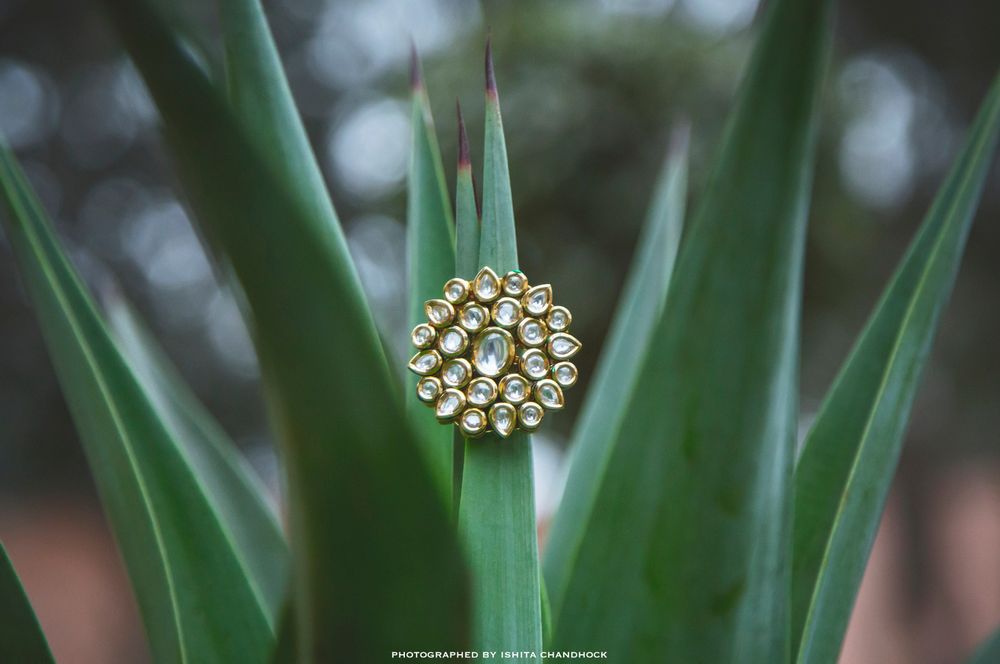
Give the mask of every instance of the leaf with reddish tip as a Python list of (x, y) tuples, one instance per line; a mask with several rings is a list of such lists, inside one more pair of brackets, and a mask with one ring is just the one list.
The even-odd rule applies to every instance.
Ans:
[(472, 170), (468, 138), (460, 105), (456, 100), (456, 105), (459, 139), (459, 149), (457, 169), (456, 202), (456, 222), (457, 228), (456, 251), (456, 275), (469, 280), (474, 279), (479, 267), (480, 225), (478, 202), (475, 189), (475, 180)]
[(491, 47), (487, 41), (486, 68), (487, 85), (486, 89), (482, 215), (483, 221), (481, 233), (479, 266), (489, 265), (500, 275), (517, 266), (518, 260), (513, 204), (509, 175), (507, 154), (494, 71)]
[[(412, 63), (411, 142), (407, 197), (407, 259), (409, 274), (409, 327), (427, 322), (423, 305), (428, 300), (441, 297), (444, 284), (455, 275), (455, 233), (451, 207), (439, 148), (426, 91), (423, 85), (419, 60), (414, 49)], [(447, 505), (452, 503), (454, 451), (452, 427), (440, 425), (433, 411), (417, 399), (416, 386), (419, 377), (408, 372), (406, 383), (406, 403), (407, 415), (418, 437), (418, 442)]]
[(464, 565), (444, 505), (418, 449), (346, 248), (302, 188), (288, 182), (287, 173), (276, 167), (264, 141), (239, 121), (198, 69), (193, 67), (181, 43), (161, 20), (153, 0), (103, 0), (159, 109), (170, 144), (199, 223), (210, 229), (230, 261), (252, 311), (254, 337), (269, 406), (287, 477), (290, 536), (293, 549), (296, 647), (310, 661), (381, 661), (392, 648), (433, 649), (454, 648), (467, 640), (467, 602)]
[[(543, 639), (541, 596), (535, 514), (531, 437), (518, 431), (505, 440), (493, 433), (466, 443), (459, 515), (459, 528), (473, 573), (473, 642), (476, 649), (541, 652)], [(478, 265), (488, 265), (501, 275), (518, 267), (515, 228), (505, 144), (489, 49), (487, 55), (487, 75), (490, 88), (487, 92), (483, 214)]]

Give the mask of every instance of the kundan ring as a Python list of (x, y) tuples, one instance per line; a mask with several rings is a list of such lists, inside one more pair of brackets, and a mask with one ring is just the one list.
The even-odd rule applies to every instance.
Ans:
[(568, 309), (553, 304), (552, 287), (547, 284), (532, 287), (523, 272), (511, 271), (501, 278), (490, 267), (483, 267), (471, 282), (456, 277), (444, 284), (443, 299), (427, 300), (424, 308), (428, 321), (413, 328), (411, 338), (418, 351), (409, 362), (409, 368), (420, 377), (416, 387), (418, 399), (434, 409), (439, 422), (456, 424), (466, 437), (478, 437), (492, 430), (505, 439), (516, 430), (535, 431), (541, 424), (545, 411), (562, 409), (564, 403), (563, 390), (573, 386), (578, 378), (577, 368), (569, 360), (581, 349), (581, 343), (567, 331), (573, 319)]

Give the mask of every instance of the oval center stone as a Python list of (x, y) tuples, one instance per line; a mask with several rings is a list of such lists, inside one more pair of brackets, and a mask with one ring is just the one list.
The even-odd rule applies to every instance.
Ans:
[(473, 363), (480, 374), (490, 377), (495, 377), (506, 371), (512, 362), (514, 346), (512, 337), (504, 330), (497, 328), (488, 328), (476, 337), (473, 350)]

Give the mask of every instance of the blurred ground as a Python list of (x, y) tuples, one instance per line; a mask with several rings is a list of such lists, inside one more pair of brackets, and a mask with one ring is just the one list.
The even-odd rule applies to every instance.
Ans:
[[(692, 190), (694, 204), (750, 45), (757, 0), (590, 0), (574, 3), (463, 2), (458, 0), (278, 0), (266, 3), (291, 80), (377, 316), (403, 347), (403, 181), (408, 145), (405, 72), (411, 34), (425, 58), (425, 70), (449, 174), (453, 174), (455, 96), (462, 100), (473, 137), (481, 130), (481, 51), (487, 29), (493, 34), (525, 271), (546, 276), (575, 315), (574, 330), (586, 343), (580, 362), (584, 382), (593, 365), (628, 263), (672, 121), (683, 116), (694, 120)], [(195, 387), (272, 483), (276, 475), (252, 350), (230, 294), (218, 288), (189, 221), (158, 135), (156, 113), (95, 6), (84, 0), (0, 0), (0, 128), (13, 143), (82, 270), (112, 270)], [(846, 0), (840, 3), (836, 62), (828, 82), (807, 258), (802, 363), (803, 421), (806, 425), (940, 181), (960, 138), (1000, 61), (1000, 4), (971, 1)], [(1000, 315), (995, 304), (1000, 293), (1000, 178), (993, 173), (914, 416), (899, 473), (842, 658), (848, 664), (956, 662), (1000, 620), (1000, 472), (996, 433), (1000, 428)], [(95, 499), (83, 456), (5, 244), (0, 244), (0, 536), (11, 552), (61, 662), (139, 662), (146, 656), (133, 602)], [(573, 399), (538, 446), (539, 508), (544, 518), (557, 502), (564, 448), (579, 399)], [(197, 24), (212, 25), (211, 4), (188, 1)]]

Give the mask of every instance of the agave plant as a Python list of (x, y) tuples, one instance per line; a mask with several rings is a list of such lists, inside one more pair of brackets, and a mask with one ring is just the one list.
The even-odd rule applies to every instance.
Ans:
[[(37, 314), (136, 595), (155, 662), (374, 662), (475, 652), (483, 659), (513, 654), (536, 662), (546, 653), (603, 656), (614, 662), (830, 662), (836, 659), (897, 461), (910, 407), (950, 290), (1000, 130), (1000, 83), (994, 84), (947, 179), (838, 376), (801, 448), (796, 450), (796, 381), (803, 254), (820, 90), (829, 55), (832, 15), (830, 0), (772, 1), (706, 187), (682, 237), (686, 192), (686, 131), (675, 133), (620, 303), (575, 429), (570, 477), (541, 562), (536, 534), (530, 436), (523, 432), (465, 440), (420, 403), (414, 376), (401, 391), (359, 286), (337, 218), (293, 102), (258, 1), (219, 0), (226, 80), (214, 80), (154, 0), (105, 0), (110, 16), (155, 99), (182, 182), (220, 272), (243, 292), (286, 482), (287, 535), (236, 447), (196, 399), (136, 315), (114, 288), (102, 288), (99, 307), (68, 259), (9, 147), (0, 147), (0, 176), (7, 236)], [(481, 212), (463, 127), (453, 209), (419, 66), (414, 59), (408, 213), (410, 322), (422, 323), (425, 304), (454, 276), (469, 280), (484, 266), (501, 275), (518, 267), (514, 212), (497, 86), (488, 52)], [(6, 556), (0, 565), (0, 661), (51, 662), (48, 647)], [(997, 662), (1000, 644), (995, 638), (976, 657)]]

